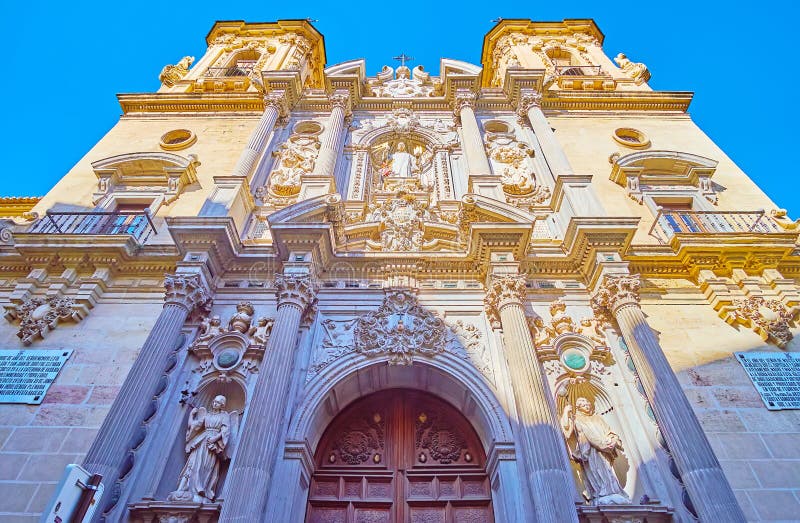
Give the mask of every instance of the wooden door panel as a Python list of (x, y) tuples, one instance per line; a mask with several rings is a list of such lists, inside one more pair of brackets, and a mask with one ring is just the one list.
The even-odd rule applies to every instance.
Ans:
[(317, 468), (310, 485), (306, 521), (312, 523), (435, 523), (491, 523), (493, 519), (489, 483), (485, 471), (485, 455), (480, 441), (469, 423), (456, 409), (439, 399), (417, 391), (398, 389), (381, 392), (358, 401), (344, 410), (330, 425), (318, 446), (315, 458)]

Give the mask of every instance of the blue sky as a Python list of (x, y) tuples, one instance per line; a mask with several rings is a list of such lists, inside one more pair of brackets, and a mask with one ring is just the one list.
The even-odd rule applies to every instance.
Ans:
[(633, 61), (646, 63), (653, 75), (650, 85), (655, 89), (695, 91), (690, 111), (696, 122), (793, 218), (800, 217), (799, 174), (784, 152), (796, 152), (798, 105), (794, 95), (800, 80), (800, 61), (794, 55), (797, 8), (790, 2), (765, 1), (754, 3), (685, 1), (620, 3), (602, 2), (498, 2), (489, 0), (480, 3), (435, 1), (351, 2), (171, 2), (159, 1), (84, 3), (21, 2), (3, 7), (5, 39), (12, 55), (6, 58), (0, 89), (5, 122), (1, 129), (5, 164), (0, 195), (42, 195), (118, 120), (120, 112), (115, 93), (156, 91), (160, 69), (186, 55), (203, 56), (205, 36), (215, 20), (271, 21), (282, 18), (311, 18), (326, 38), (328, 65), (359, 57), (366, 58), (369, 75), (403, 51), (436, 75), (440, 56), (479, 63), (483, 37), (496, 17), (553, 20), (568, 18), (594, 18), (606, 36), (604, 48), (610, 57), (624, 51)]

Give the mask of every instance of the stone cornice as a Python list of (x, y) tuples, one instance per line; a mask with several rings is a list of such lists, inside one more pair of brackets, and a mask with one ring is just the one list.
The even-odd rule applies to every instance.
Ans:
[[(546, 115), (570, 114), (582, 111), (597, 113), (631, 112), (665, 114), (681, 114), (687, 111), (693, 95), (689, 92), (656, 91), (651, 92), (547, 91), (541, 102), (541, 106)], [(265, 107), (263, 96), (258, 93), (135, 93), (117, 95), (125, 116), (180, 113), (261, 115)], [(377, 111), (389, 111), (400, 108), (409, 108), (415, 111), (436, 111), (449, 112), (453, 110), (453, 102), (446, 97), (435, 97), (408, 99), (362, 97), (353, 100), (352, 110)], [(474, 105), (476, 111), (514, 111), (517, 102), (494, 89), (483, 89)], [(330, 110), (330, 102), (324, 92), (303, 93), (298, 99), (292, 110), (326, 112)]]

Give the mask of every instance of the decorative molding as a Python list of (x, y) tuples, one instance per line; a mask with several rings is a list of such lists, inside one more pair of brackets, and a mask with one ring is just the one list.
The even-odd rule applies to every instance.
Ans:
[(788, 307), (779, 299), (772, 299), (761, 296), (747, 296), (749, 297), (734, 300), (732, 306), (727, 312), (730, 322), (741, 324), (753, 330), (765, 341), (771, 341), (781, 348), (785, 347), (793, 338), (791, 327), (800, 312), (800, 306)]

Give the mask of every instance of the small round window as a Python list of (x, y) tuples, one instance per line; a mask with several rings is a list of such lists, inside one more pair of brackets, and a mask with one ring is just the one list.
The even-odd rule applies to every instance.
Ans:
[(650, 140), (643, 132), (633, 128), (619, 128), (614, 131), (613, 136), (617, 142), (625, 146), (635, 148), (644, 148), (650, 146)]
[(167, 132), (160, 138), (160, 148), (167, 150), (178, 150), (186, 148), (192, 145), (197, 139), (196, 135), (191, 131), (186, 129), (178, 129)]

